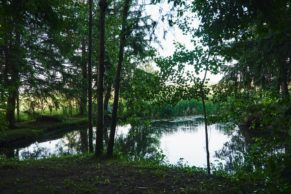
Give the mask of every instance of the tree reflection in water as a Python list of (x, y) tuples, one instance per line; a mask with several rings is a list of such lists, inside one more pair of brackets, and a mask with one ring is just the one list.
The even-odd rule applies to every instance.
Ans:
[(162, 161), (163, 160), (163, 156), (159, 147), (160, 143), (159, 139), (161, 135), (161, 131), (156, 129), (157, 128), (153, 127), (148, 123), (144, 123), (141, 125), (132, 125), (130, 130), (129, 130), (128, 134), (124, 134), (117, 137), (116, 142), (116, 146), (115, 148), (117, 153), (127, 156), (129, 159), (134, 160), (149, 159)]
[(20, 156), (22, 159), (39, 158), (44, 158), (50, 155), (49, 152), (48, 148), (42, 147), (41, 148), (37, 142), (33, 147), (31, 150), (31, 148), (23, 151), (21, 153), (20, 151)]
[[(286, 155), (284, 147), (285, 146), (282, 142), (275, 140), (278, 138), (272, 137), (265, 137), (258, 135), (252, 134), (244, 129), (236, 129), (231, 136), (231, 140), (225, 144), (223, 148), (220, 151), (216, 152), (216, 157), (217, 157), (225, 161), (224, 170), (230, 173), (234, 173), (242, 170), (254, 173), (263, 173), (267, 178), (268, 174), (273, 174), (275, 170), (280, 171), (285, 169), (284, 164), (287, 162), (283, 159), (287, 156)], [(283, 168), (280, 170), (276, 167)]]

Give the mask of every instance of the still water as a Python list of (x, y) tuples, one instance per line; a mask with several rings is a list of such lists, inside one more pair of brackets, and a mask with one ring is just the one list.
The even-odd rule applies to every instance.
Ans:
[[(125, 154), (132, 159), (140, 159), (145, 158), (154, 159), (163, 159), (164, 162), (171, 164), (186, 164), (191, 166), (206, 167), (205, 134), (204, 124), (201, 116), (189, 116), (185, 117), (179, 117), (167, 120), (157, 120), (149, 122), (141, 122), (133, 124), (128, 124), (117, 127), (116, 142), (115, 148), (117, 152)], [(55, 138), (56, 139), (40, 142), (35, 142), (28, 146), (23, 148), (14, 149), (14, 155), (20, 159), (33, 158), (43, 158), (51, 156), (57, 156), (65, 154), (76, 154), (86, 152), (88, 148), (88, 129), (81, 129), (64, 133)], [(215, 157), (215, 153), (223, 148), (223, 145), (230, 140), (230, 136), (226, 135), (224, 128), (225, 126), (221, 124), (213, 124), (208, 126), (209, 134), (209, 139), (210, 159), (213, 164), (224, 163), (224, 162)], [(109, 127), (108, 128), (104, 138), (106, 143), (108, 139)]]

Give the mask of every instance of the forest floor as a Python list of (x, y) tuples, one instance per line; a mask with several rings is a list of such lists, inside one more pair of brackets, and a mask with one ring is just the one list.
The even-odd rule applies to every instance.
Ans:
[(138, 193), (151, 193), (155, 194), (162, 193), (203, 193), (207, 194), (232, 193), (238, 193), (234, 184), (229, 179), (214, 175), (208, 175), (204, 172), (192, 172), (184, 170), (182, 168), (153, 165), (130, 162), (123, 162), (116, 160), (98, 160), (91, 157), (93, 156), (69, 156), (69, 157), (35, 160), (18, 161), (14, 160), (0, 159), (0, 193), (7, 193), (11, 194), (16, 193), (85, 193)]

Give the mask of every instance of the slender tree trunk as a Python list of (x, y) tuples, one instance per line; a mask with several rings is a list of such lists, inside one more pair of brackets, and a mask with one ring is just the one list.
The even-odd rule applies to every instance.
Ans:
[[(204, 77), (201, 84), (201, 97), (203, 108), (204, 121), (205, 127), (205, 135), (206, 151), (207, 167), (207, 171), (209, 175), (211, 173), (210, 164), (210, 159), (209, 148), (208, 131), (208, 124), (207, 113), (205, 103), (205, 97), (204, 84), (206, 79), (208, 68), (208, 59), (207, 59), (206, 63), (206, 68), (205, 72)], [(209, 56), (208, 57), (209, 59)]]
[(116, 74), (114, 85), (114, 98), (112, 116), (112, 123), (111, 127), (110, 134), (107, 151), (107, 156), (112, 158), (113, 154), (114, 140), (117, 122), (117, 114), (118, 106), (119, 94), (120, 86), (121, 72), (124, 56), (124, 49), (126, 42), (126, 36), (127, 32), (126, 27), (127, 19), (131, 0), (125, 0), (124, 5), (122, 20), (122, 28), (120, 36), (119, 52), (117, 69)]
[(20, 99), (19, 90), (17, 90), (17, 100), (16, 98), (17, 102), (16, 101), (17, 105), (17, 109), (16, 107), (17, 111), (17, 120), (19, 123), (20, 119)]
[(107, 59), (108, 61), (106, 64), (105, 69), (105, 73), (104, 77), (105, 83), (104, 85), (106, 86), (104, 100), (104, 109), (107, 110), (109, 102), (109, 100), (111, 96), (111, 91), (113, 83), (111, 82), (113, 82), (110, 75), (110, 71), (112, 67), (112, 65), (109, 61), (111, 60), (109, 59)]
[(107, 6), (107, 1), (105, 0), (101, 0), (99, 1), (100, 13), (100, 25), (99, 27), (100, 31), (99, 38), (100, 36), (99, 47), (99, 58), (98, 75), (97, 96), (97, 120), (96, 141), (96, 149), (95, 154), (98, 158), (102, 155), (103, 149), (103, 140), (104, 120), (104, 106), (103, 102), (104, 82), (104, 75), (105, 63), (104, 65), (105, 59), (105, 17)]
[(205, 135), (206, 149), (207, 165), (207, 171), (209, 175), (210, 173), (210, 159), (209, 148), (208, 133), (208, 126), (207, 128), (208, 124), (207, 115), (205, 103), (205, 96), (203, 88), (202, 90), (202, 94), (201, 96), (203, 108), (204, 119), (205, 127)]
[(87, 130), (81, 130), (80, 133), (81, 147), (81, 151), (84, 153), (88, 152), (88, 135)]
[(8, 97), (7, 101), (6, 118), (9, 128), (11, 128), (15, 127), (15, 111), (18, 91), (20, 82), (19, 76), (18, 63), (20, 62), (19, 57), (21, 56), (18, 56), (18, 58), (12, 58), (11, 52), (13, 51), (15, 55), (19, 54), (20, 46), (20, 35), (19, 31), (15, 27), (15, 36), (16, 34), (15, 44), (13, 45), (14, 49), (11, 49), (12, 47), (12, 43), (10, 46), (10, 51), (9, 49), (8, 56), (8, 64), (7, 62), (8, 67), (8, 71), (11, 77), (7, 79), (8, 87)]
[[(16, 96), (17, 98), (15, 79), (15, 74), (16, 72), (14, 71), (15, 67), (15, 65), (11, 63), (10, 65), (11, 60), (9, 58), (8, 62), (9, 60), (8, 67), (8, 71), (11, 76), (11, 77), (7, 79), (8, 90), (8, 94), (6, 112), (6, 120), (8, 123), (9, 128), (11, 128), (15, 127), (15, 112)], [(10, 55), (7, 57), (10, 58)]]
[(3, 81), (6, 86), (8, 85), (8, 76), (9, 58), (8, 54), (9, 56), (9, 49), (8, 42), (6, 39), (5, 43), (4, 52), (4, 65), (3, 72), (4, 78), (3, 76)]
[(281, 61), (280, 70), (280, 78), (281, 92), (282, 98), (286, 101), (290, 100), (289, 99), (288, 82), (289, 73), (288, 71), (287, 62), (284, 60)]
[(109, 130), (109, 126), (105, 126), (107, 127), (103, 127), (105, 128), (104, 132), (103, 136), (104, 134), (104, 138), (105, 146), (108, 142), (109, 138), (109, 132), (108, 134)]
[(6, 118), (6, 119), (8, 123), (9, 128), (14, 128), (15, 126), (15, 110), (17, 94), (13, 86), (11, 86), (13, 87), (8, 89), (9, 91), (7, 103)]
[(92, 111), (92, 24), (92, 14), (93, 0), (88, 0), (89, 9), (89, 13), (88, 32), (89, 30), (88, 39), (88, 119), (89, 137), (89, 152), (93, 152), (93, 130)]
[(111, 83), (109, 83), (106, 89), (106, 91), (104, 99), (104, 109), (107, 110), (109, 102), (109, 100), (111, 96)]
[(87, 73), (87, 66), (86, 59), (85, 54), (86, 56), (86, 51), (85, 47), (86, 47), (85, 43), (85, 39), (83, 39), (82, 42), (82, 56), (81, 63), (82, 81), (82, 88), (80, 100), (79, 111), (80, 115), (85, 115), (87, 111), (87, 99), (88, 97), (87, 92), (88, 88)]

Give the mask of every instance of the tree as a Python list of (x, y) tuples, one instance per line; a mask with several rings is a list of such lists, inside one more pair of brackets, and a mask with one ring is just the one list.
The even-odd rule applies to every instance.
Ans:
[[(56, 12), (52, 9), (61, 6), (55, 2), (41, 4), (34, 1), (27, 2), (25, 1), (3, 1), (1, 4), (1, 34), (2, 34), (0, 43), (1, 47), (1, 53), (4, 59), (3, 68), (3, 78), (7, 102), (6, 115), (6, 119), (9, 123), (10, 128), (15, 126), (15, 114), (16, 102), (20, 86), (28, 82), (31, 71), (37, 65), (31, 64), (31, 59), (36, 58), (35, 55), (40, 55), (44, 48), (44, 45), (48, 45), (52, 46), (54, 43), (45, 42), (44, 39), (50, 38), (58, 27), (60, 21)], [(32, 54), (31, 50), (38, 51)], [(38, 11), (43, 12), (41, 16)], [(49, 32), (44, 33), (45, 29)]]
[[(81, 87), (82, 89), (80, 99), (79, 107), (79, 111), (80, 115), (84, 115), (88, 112), (87, 111), (88, 91), (88, 72), (86, 56), (86, 43), (85, 39), (83, 39), (81, 45), (81, 66), (82, 82), (81, 80), (82, 85)], [(88, 107), (89, 109), (89, 106)]]
[(88, 119), (89, 137), (89, 151), (92, 152), (93, 152), (93, 130), (92, 111), (92, 24), (93, 26), (92, 18), (92, 14), (93, 0), (88, 0), (89, 11), (88, 30), (88, 71)]
[[(291, 128), (285, 122), (290, 115), (287, 110), (290, 110), (290, 95), (288, 85), (290, 85), (290, 47), (291, 33), (290, 29), (291, 19), (290, 1), (286, 0), (278, 1), (271, 0), (261, 1), (249, 0), (251, 1), (236, 1), (194, 0), (192, 6), (192, 11), (196, 13), (202, 22), (196, 35), (203, 34), (208, 36), (212, 41), (212, 46), (216, 48), (221, 56), (231, 62), (224, 70), (226, 75), (223, 79), (217, 86), (215, 90), (219, 92), (217, 96), (224, 113), (224, 120), (240, 123), (239, 132), (248, 132), (254, 144), (249, 147), (252, 151), (247, 153), (246, 160), (239, 159), (243, 166), (251, 167), (254, 172), (250, 175), (248, 170), (239, 167), (240, 175), (248, 180), (254, 178), (253, 174), (256, 174), (254, 179), (261, 179), (256, 175), (263, 174), (262, 180), (266, 181), (265, 177), (277, 179), (269, 180), (266, 184), (270, 193), (276, 193), (275, 188), (283, 189), (279, 192), (284, 192), (284, 186), (278, 186), (278, 181), (283, 183), (287, 180), (285, 175), (277, 172), (284, 171), (284, 173), (289, 166), (280, 161), (290, 161), (290, 149), (285, 149), (284, 153), (273, 153), (270, 149), (282, 147), (290, 147), (290, 134), (288, 137), (288, 132)], [(270, 163), (274, 164), (279, 161), (280, 165), (274, 165), (269, 166)], [(281, 119), (279, 115), (284, 115)], [(272, 170), (276, 166), (277, 170)], [(263, 157), (263, 153), (268, 153), (264, 156)]]
[(108, 158), (113, 156), (113, 152), (114, 140), (117, 122), (117, 113), (119, 96), (120, 84), (121, 71), (123, 62), (124, 54), (124, 49), (126, 42), (126, 36), (128, 32), (127, 25), (127, 19), (131, 2), (131, 0), (125, 0), (124, 3), (122, 18), (122, 28), (120, 34), (119, 51), (117, 69), (114, 84), (114, 98), (112, 116), (112, 122), (111, 126), (109, 142), (108, 143), (107, 154)]
[(105, 0), (101, 0), (99, 1), (100, 13), (100, 21), (99, 26), (100, 24), (99, 31), (100, 29), (99, 36), (100, 40), (99, 41), (99, 54), (98, 75), (97, 96), (97, 120), (96, 141), (96, 149), (95, 153), (97, 157), (101, 156), (101, 155), (103, 151), (103, 140), (104, 120), (104, 105), (103, 100), (104, 84), (103, 86), (104, 80), (104, 72), (105, 66), (104, 68), (105, 62), (105, 18), (107, 6), (107, 1)]
[[(220, 54), (225, 57), (230, 61), (236, 61), (231, 68), (236, 71), (237, 86), (243, 86), (252, 89), (260, 88), (264, 90), (268, 90), (281, 95), (282, 99), (288, 101), (289, 97), (288, 85), (290, 82), (290, 48), (290, 21), (290, 1), (284, 0), (279, 2), (271, 0), (261, 1), (217, 1), (195, 0), (192, 5), (192, 9), (202, 21), (197, 34), (207, 34), (213, 41), (213, 45), (220, 49)], [(231, 69), (227, 68), (228, 72)]]
[[(149, 15), (144, 15), (144, 8), (148, 4), (139, 2), (138, 1), (134, 2), (130, 0), (122, 1), (121, 27), (121, 31), (119, 33), (119, 40), (117, 61), (117, 65), (115, 74), (114, 87), (114, 98), (112, 116), (112, 123), (110, 133), (110, 137), (108, 145), (107, 154), (108, 158), (113, 156), (114, 139), (115, 133), (118, 117), (118, 104), (120, 93), (120, 88), (124, 88), (129, 91), (134, 85), (127, 85), (134, 77), (136, 72), (140, 72), (136, 69), (144, 60), (145, 62), (148, 58), (152, 58), (154, 54), (153, 50), (149, 44), (152, 40), (156, 38), (154, 33), (153, 33), (156, 26), (156, 21), (152, 20)], [(125, 99), (128, 108), (130, 103), (128, 99)], [(131, 7), (135, 7), (136, 9), (130, 10)], [(128, 92), (126, 91), (123, 92), (128, 94)], [(124, 54), (126, 49), (126, 55)], [(126, 85), (128, 87), (123, 87)]]

